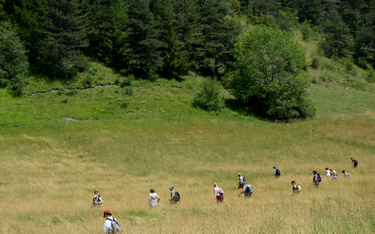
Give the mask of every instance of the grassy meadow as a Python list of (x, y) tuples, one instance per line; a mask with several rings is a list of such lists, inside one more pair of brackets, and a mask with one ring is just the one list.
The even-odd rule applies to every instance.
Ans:
[[(228, 108), (216, 114), (193, 108), (191, 102), (202, 78), (191, 76), (179, 81), (161, 79), (154, 82), (137, 81), (132, 85), (134, 95), (125, 95), (120, 87), (114, 85), (76, 91), (66, 90), (37, 93), (35, 91), (76, 85), (53, 82), (31, 81), (25, 89), (27, 95), (22, 98), (12, 98), (5, 89), (0, 89), (0, 192), (1, 220), (0, 233), (102, 233), (104, 220), (101, 213), (108, 208), (123, 226), (126, 233), (375, 233), (375, 169), (374, 165), (375, 145), (375, 94), (327, 85), (314, 85), (308, 90), (317, 108), (317, 118), (289, 123), (263, 121), (253, 116), (242, 114), (237, 110)], [(237, 185), (239, 171), (254, 188), (254, 197), (247, 199), (238, 196)], [(113, 83), (119, 77), (106, 71), (99, 67), (94, 73), (99, 77), (98, 83)], [(149, 210), (147, 201), (150, 188), (154, 188), (161, 198), (158, 209)], [(181, 203), (171, 207), (168, 202), (170, 184), (181, 194)], [(213, 186), (215, 182), (225, 191), (225, 202), (218, 205), (214, 199)], [(339, 174), (337, 181), (328, 181), (324, 174), (325, 167), (333, 167)], [(91, 204), (94, 189), (98, 189), (104, 200), (103, 204), (94, 208)], [(312, 170), (320, 172), (323, 180), (318, 190), (312, 184)], [(294, 179), (302, 188), (302, 192), (294, 197), (290, 183)], [(273, 176), (273, 165), (281, 169), (281, 177), (277, 180)], [(351, 168), (350, 156), (359, 160), (358, 169)], [(352, 179), (343, 179), (342, 169), (354, 175)], [(223, 90), (223, 97), (230, 98), (227, 93)], [(126, 108), (121, 107), (126, 100)]]

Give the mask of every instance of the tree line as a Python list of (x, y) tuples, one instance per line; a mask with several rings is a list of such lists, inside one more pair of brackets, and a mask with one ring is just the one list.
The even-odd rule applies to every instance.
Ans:
[[(305, 36), (308, 37), (309, 29), (319, 32), (322, 36), (321, 49), (327, 57), (349, 57), (361, 67), (375, 66), (375, 3), (371, 0), (266, 0), (88, 0), (0, 0), (1, 34), (12, 33), (17, 39), (12, 42), (20, 44), (14, 51), (16, 58), (20, 52), (25, 54), (32, 71), (63, 79), (69, 79), (87, 66), (87, 58), (98, 60), (125, 73), (152, 80), (155, 75), (171, 77), (183, 74), (190, 70), (195, 70), (206, 76), (220, 76), (233, 69), (234, 55), (234, 46), (245, 24), (274, 26), (287, 31), (298, 25), (306, 25)], [(2, 35), (2, 41), (11, 40), (8, 36)], [(22, 68), (26, 62), (20, 57)], [(2, 72), (8, 72), (2, 64)], [(8, 75), (14, 78), (14, 73)]]
[[(302, 49), (291, 40), (291, 36), (287, 32), (298, 28), (302, 31), (303, 39), (308, 40), (313, 35), (319, 35), (319, 47), (326, 57), (337, 59), (345, 58), (364, 68), (375, 68), (375, 2), (371, 0), (176, 0), (0, 0), (0, 87), (8, 86), (14, 95), (22, 94), (22, 80), (30, 72), (62, 80), (72, 79), (77, 73), (86, 69), (90, 60), (99, 61), (125, 75), (132, 75), (138, 78), (153, 80), (160, 76), (174, 78), (193, 71), (205, 76), (215, 77), (225, 82), (227, 87), (236, 98), (248, 104), (268, 117), (286, 119), (311, 115), (312, 109), (307, 105), (305, 92), (307, 76), (304, 72), (307, 66)], [(285, 45), (285, 49), (277, 45)]]

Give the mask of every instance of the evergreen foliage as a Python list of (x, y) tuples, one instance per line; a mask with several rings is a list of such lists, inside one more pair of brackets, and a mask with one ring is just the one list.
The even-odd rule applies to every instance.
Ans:
[(16, 96), (22, 96), (23, 78), (28, 72), (28, 68), (29, 64), (24, 46), (14, 29), (9, 23), (0, 24), (0, 87), (5, 86), (10, 82), (10, 89), (15, 91), (11, 93)]
[(305, 54), (300, 45), (292, 39), (290, 34), (279, 30), (266, 27), (254, 27), (246, 33), (244, 37), (236, 44), (237, 63), (238, 73), (234, 75), (228, 86), (230, 91), (237, 99), (242, 101), (260, 115), (270, 119), (285, 119), (304, 118), (313, 116), (314, 110), (309, 102), (306, 98), (306, 89), (309, 82), (305, 69), (306, 67)]
[(49, 65), (48, 72), (52, 73), (54, 76), (62, 78), (71, 78), (80, 70), (84, 69), (86, 65), (82, 53), (82, 49), (88, 47), (87, 34), (87, 13), (84, 13), (82, 9), (80, 0), (49, 0), (47, 5), (48, 13), (47, 23), (46, 27), (40, 30), (45, 34), (45, 38), (41, 43), (40, 51), (42, 63)]

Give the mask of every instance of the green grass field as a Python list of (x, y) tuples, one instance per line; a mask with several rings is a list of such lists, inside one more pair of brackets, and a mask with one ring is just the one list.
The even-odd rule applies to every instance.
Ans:
[[(54, 82), (31, 81), (25, 89), (27, 95), (22, 98), (12, 98), (5, 89), (0, 89), (0, 180), (2, 233), (102, 233), (104, 220), (101, 213), (108, 208), (121, 223), (127, 233), (375, 233), (375, 170), (373, 165), (375, 150), (375, 95), (370, 93), (328, 85), (313, 85), (308, 91), (317, 108), (317, 118), (289, 123), (266, 122), (250, 115), (244, 115), (234, 110), (226, 109), (216, 114), (193, 108), (191, 102), (202, 78), (190, 76), (184, 78), (182, 82), (161, 79), (154, 82), (136, 81), (132, 86), (134, 94), (126, 97), (118, 86), (101, 87), (73, 92), (66, 90), (39, 93), (35, 91), (77, 86)], [(254, 197), (248, 200), (238, 196), (237, 185), (237, 172), (242, 173), (254, 189)], [(97, 83), (112, 83), (120, 77), (100, 67), (96, 70)], [(150, 188), (154, 188), (162, 199), (157, 210), (149, 210), (147, 201)], [(181, 193), (181, 204), (171, 207), (168, 202), (170, 184)], [(217, 205), (213, 193), (213, 185), (216, 181), (225, 190), (225, 202)], [(338, 181), (330, 181), (323, 175), (325, 167), (331, 167), (340, 173)], [(99, 207), (93, 207), (91, 203), (94, 189), (98, 189), (105, 202)], [(312, 186), (312, 170), (321, 172), (323, 180), (318, 190)], [(302, 188), (302, 192), (293, 197), (290, 183), (294, 179)], [(278, 179), (273, 178), (273, 165), (281, 169), (282, 176)], [(352, 170), (350, 156), (358, 159), (359, 167)], [(353, 175), (353, 179), (344, 179), (341, 170), (346, 170)], [(129, 102), (126, 108), (121, 107), (124, 101)], [(229, 98), (228, 94), (223, 91), (223, 96)]]

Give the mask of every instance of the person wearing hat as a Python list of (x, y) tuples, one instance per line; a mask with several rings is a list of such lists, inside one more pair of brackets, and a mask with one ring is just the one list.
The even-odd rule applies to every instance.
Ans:
[(244, 185), (245, 181), (244, 177), (240, 174), (242, 173), (238, 173), (239, 179), (239, 181), (237, 185), (238, 185), (238, 189), (242, 189), (243, 185)]
[(123, 231), (123, 229), (121, 225), (112, 215), (109, 210), (105, 210), (103, 213), (103, 218), (106, 218), (104, 225), (103, 231), (106, 233), (110, 233), (121, 232)]
[(174, 204), (178, 202), (179, 200), (179, 196), (178, 192), (175, 191), (174, 186), (170, 186), (169, 188), (171, 192), (171, 195), (169, 199), (170, 203), (170, 204)]
[(251, 185), (249, 184), (244, 183), (243, 186), (242, 190), (239, 194), (238, 196), (241, 196), (242, 193), (244, 193), (245, 198), (248, 198), (252, 196), (253, 190)]
[(97, 189), (94, 190), (93, 205), (98, 205), (102, 204), (103, 200), (100, 194), (99, 194)]

